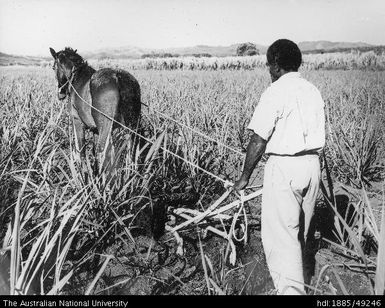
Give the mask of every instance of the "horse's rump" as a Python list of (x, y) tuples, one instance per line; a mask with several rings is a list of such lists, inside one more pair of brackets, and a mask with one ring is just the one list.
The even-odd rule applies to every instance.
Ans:
[(137, 80), (129, 73), (120, 69), (117, 73), (118, 79), (121, 104), (119, 104), (118, 113), (121, 114), (124, 121), (127, 126), (133, 129), (137, 128), (140, 116), (141, 110), (141, 93), (139, 84)]
[(97, 70), (92, 76), (90, 82), (90, 87), (92, 99), (92, 105), (96, 108), (92, 112), (93, 118), (104, 117), (96, 110), (99, 110), (106, 114), (115, 120), (129, 126), (131, 128), (136, 128), (138, 122), (141, 109), (140, 88), (138, 82), (132, 75), (125, 71), (121, 70), (116, 70), (108, 68)]

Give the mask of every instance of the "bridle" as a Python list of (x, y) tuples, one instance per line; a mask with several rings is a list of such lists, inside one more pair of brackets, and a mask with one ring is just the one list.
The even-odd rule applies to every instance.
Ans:
[(70, 83), (72, 84), (72, 80), (73, 80), (74, 75), (71, 71), (71, 77), (69, 78), (66, 76), (67, 81), (61, 86), (58, 88), (57, 92), (60, 93), (61, 93), (61, 91), (66, 85)]
[(62, 70), (63, 73), (66, 79), (66, 82), (58, 88), (57, 93), (60, 94), (62, 89), (68, 84), (69, 86), (66, 92), (66, 96), (68, 96), (70, 88), (71, 87), (73, 87), (72, 83), (75, 76), (76, 71), (80, 69), (85, 63), (84, 62), (79, 66), (77, 67), (73, 66), (71, 70), (70, 76), (68, 76), (66, 75), (66, 71), (65, 69), (58, 59), (55, 59), (54, 67), (56, 65), (58, 69)]

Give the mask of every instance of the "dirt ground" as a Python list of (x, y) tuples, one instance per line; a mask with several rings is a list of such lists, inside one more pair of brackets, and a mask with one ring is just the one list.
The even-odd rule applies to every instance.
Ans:
[[(197, 232), (190, 232), (194, 235), (184, 235), (184, 247), (185, 251), (183, 256), (177, 255), (177, 246), (174, 239), (170, 235), (166, 234), (156, 242), (149, 236), (140, 236), (136, 238), (137, 243), (136, 250), (132, 247), (123, 246), (111, 248), (116, 257), (108, 266), (104, 273), (96, 291), (97, 294), (143, 295), (201, 295), (208, 294), (204, 268), (202, 264), (202, 256)], [(275, 290), (266, 263), (260, 236), (259, 207), (251, 207), (251, 214), (255, 219), (250, 221), (247, 244), (241, 243), (237, 244), (237, 263), (233, 266), (223, 261), (227, 243), (224, 239), (212, 234), (201, 240), (202, 249), (215, 271), (211, 272), (206, 262), (206, 270), (221, 290), (230, 295), (275, 295)], [(315, 246), (315, 273), (311, 284), (318, 291), (310, 290), (310, 294), (334, 294), (369, 295), (372, 291), (371, 285), (374, 272), (367, 272), (361, 267), (351, 266), (358, 263), (355, 257), (319, 239)], [(211, 290), (211, 294), (218, 294)]]
[[(276, 294), (266, 263), (260, 236), (260, 209), (261, 197), (247, 203), (246, 209), (249, 217), (248, 226), (248, 239), (246, 243), (237, 243), (237, 260), (235, 265), (230, 265), (228, 261), (224, 263), (224, 255), (228, 246), (226, 240), (212, 233), (208, 233), (207, 237), (199, 240), (197, 229), (193, 229), (186, 233), (181, 233), (184, 241), (184, 252), (183, 257), (177, 254), (178, 247), (173, 237), (166, 233), (156, 241), (152, 239), (151, 235), (141, 235), (136, 238), (137, 245), (130, 247), (123, 245), (111, 248), (111, 253), (116, 257), (108, 266), (101, 279), (96, 291), (97, 294), (185, 295), (199, 295), (208, 294), (205, 271), (223, 293), (231, 295), (239, 294), (246, 295), (272, 295)], [(373, 273), (373, 267), (365, 268), (354, 255), (328, 242), (335, 240), (332, 235), (334, 216), (329, 210), (325, 209), (325, 204), (318, 202), (315, 213), (315, 224), (314, 231), (318, 233), (313, 243), (315, 264), (314, 273), (311, 284), (310, 294), (335, 294), (368, 295), (372, 293)], [(252, 185), (260, 185), (263, 180), (263, 164), (254, 172)], [(350, 197), (337, 189), (340, 195), (339, 199), (342, 203), (341, 209), (346, 210), (345, 206), (351, 201)], [(206, 262), (206, 269), (202, 264), (202, 256), (201, 249), (207, 257), (210, 263)], [(382, 201), (371, 196), (374, 207), (378, 208)], [(368, 251), (369, 258), (376, 260), (374, 251)], [(210, 294), (218, 294), (213, 287)]]

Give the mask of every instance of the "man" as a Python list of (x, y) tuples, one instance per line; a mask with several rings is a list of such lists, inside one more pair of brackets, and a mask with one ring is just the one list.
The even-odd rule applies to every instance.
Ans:
[(268, 267), (278, 294), (305, 294), (305, 283), (309, 283), (311, 278), (307, 274), (305, 259), (305, 243), (319, 188), (320, 174), (319, 152), (323, 148), (325, 141), (325, 127), (324, 102), (320, 93), (314, 85), (302, 78), (298, 70), (302, 61), (301, 51), (294, 42), (284, 39), (279, 39), (268, 48), (267, 55), (267, 65), (271, 74), (272, 83), (262, 95), (247, 129), (254, 131), (248, 146), (242, 174), (239, 180), (235, 182), (233, 189), (238, 192), (246, 187), (254, 169), (264, 153), (269, 155), (264, 172), (264, 180), (262, 201), (261, 236)]

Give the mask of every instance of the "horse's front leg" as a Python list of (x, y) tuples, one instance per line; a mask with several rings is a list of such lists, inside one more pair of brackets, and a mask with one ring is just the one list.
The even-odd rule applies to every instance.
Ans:
[(73, 125), (75, 138), (75, 150), (73, 153), (75, 160), (76, 161), (80, 163), (83, 158), (84, 160), (85, 156), (85, 132), (84, 125), (81, 120), (77, 117), (73, 117)]

